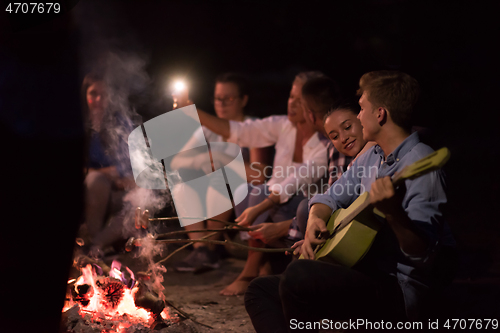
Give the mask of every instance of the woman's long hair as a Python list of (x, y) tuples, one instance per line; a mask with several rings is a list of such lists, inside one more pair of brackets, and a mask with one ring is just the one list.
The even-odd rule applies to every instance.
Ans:
[[(130, 119), (124, 115), (119, 115), (119, 111), (114, 108), (112, 103), (109, 102), (106, 109), (102, 118), (100, 128), (98, 132), (99, 138), (106, 154), (118, 162), (123, 159), (123, 140), (127, 141), (128, 133), (124, 132), (125, 127), (130, 127), (131, 125)], [(89, 153), (91, 138), (93, 131), (90, 116), (90, 111), (87, 100), (87, 91), (94, 83), (102, 82), (108, 90), (110, 89), (109, 85), (107, 85), (104, 76), (95, 72), (91, 72), (84, 77), (81, 90), (82, 108), (85, 130), (86, 165), (88, 165)], [(109, 91), (108, 92), (107, 96), (111, 95)]]

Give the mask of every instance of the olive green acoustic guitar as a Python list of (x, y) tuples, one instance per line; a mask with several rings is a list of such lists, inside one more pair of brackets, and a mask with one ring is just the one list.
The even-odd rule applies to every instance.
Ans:
[[(369, 250), (382, 223), (381, 219), (376, 217), (376, 214), (383, 218), (385, 217), (381, 212), (371, 206), (368, 192), (364, 192), (346, 209), (339, 209), (334, 212), (328, 221), (327, 228), (330, 232), (330, 237), (322, 244), (317, 247), (315, 251), (315, 260), (321, 260), (332, 261), (350, 267), (360, 261)], [(450, 154), (448, 149), (444, 147), (413, 163), (405, 167), (391, 178), (395, 188), (407, 179), (414, 179), (429, 172), (439, 169), (448, 161)], [(301, 254), (300, 259), (304, 258)]]

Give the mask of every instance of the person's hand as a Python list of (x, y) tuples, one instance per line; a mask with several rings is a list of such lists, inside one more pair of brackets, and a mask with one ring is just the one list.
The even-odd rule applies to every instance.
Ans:
[(401, 213), (402, 209), (402, 202), (406, 188), (403, 183), (396, 191), (389, 176), (377, 179), (371, 186), (370, 193), (370, 203), (381, 212), (386, 215), (395, 215)]
[(325, 242), (330, 234), (326, 226), (325, 221), (318, 217), (309, 215), (309, 218), (305, 238), (303, 243), (301, 247), (302, 254), (305, 259), (314, 259), (315, 257), (313, 248)]
[(284, 253), (287, 255), (293, 254), (295, 256), (300, 256), (302, 253), (302, 246), (304, 242), (304, 240), (300, 240), (292, 245), (291, 248), (294, 249), (293, 253), (287, 251), (287, 252)]
[(175, 90), (172, 92), (173, 102), (174, 102), (173, 107), (174, 109), (181, 108), (185, 106), (193, 104), (189, 99), (189, 91), (187, 87), (183, 88), (185, 89), (179, 90)]
[(271, 243), (286, 235), (286, 231), (289, 230), (284, 228), (283, 222), (280, 223), (263, 223), (256, 226), (254, 230), (247, 233), (252, 237), (258, 239), (267, 244)]
[(259, 213), (256, 208), (255, 206), (253, 207), (249, 207), (243, 211), (243, 213), (237, 218), (234, 220), (241, 226), (250, 226), (255, 220), (258, 217)]

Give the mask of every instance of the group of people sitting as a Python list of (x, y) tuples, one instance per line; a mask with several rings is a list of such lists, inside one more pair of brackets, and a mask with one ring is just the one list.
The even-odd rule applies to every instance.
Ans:
[[(318, 323), (323, 319), (340, 320), (359, 318), (415, 319), (425, 315), (425, 305), (431, 295), (450, 282), (454, 251), (455, 244), (442, 213), (442, 205), (446, 203), (445, 185), (442, 170), (434, 171), (394, 188), (390, 178), (406, 166), (428, 155), (433, 149), (419, 141), (418, 133), (412, 133), (412, 116), (419, 93), (419, 84), (410, 75), (396, 71), (374, 71), (361, 76), (357, 97), (341, 97), (336, 81), (319, 72), (303, 72), (296, 76), (290, 92), (287, 114), (257, 119), (245, 116), (244, 110), (249, 98), (246, 82), (240, 74), (227, 74), (217, 77), (214, 94), (215, 116), (197, 109), (203, 131), (192, 136), (204, 135), (208, 143), (229, 141), (242, 147), (248, 181), (232, 193), (238, 205), (213, 219), (228, 221), (232, 219), (241, 226), (249, 227), (252, 231), (240, 233), (250, 247), (292, 247), (295, 255), (300, 255), (305, 259), (315, 259), (315, 248), (331, 236), (325, 225), (336, 209), (349, 207), (363, 192), (369, 192), (371, 205), (385, 216), (385, 221), (367, 255), (352, 267), (315, 260), (293, 260), (293, 255), (267, 255), (260, 251), (250, 250), (243, 270), (236, 280), (221, 291), (222, 295), (245, 295), (245, 305), (257, 332), (288, 332), (291, 322)], [(192, 252), (174, 267), (180, 271), (195, 271), (199, 268), (219, 268), (220, 258), (215, 245), (195, 241)], [(221, 222), (209, 220), (184, 227), (189, 230), (222, 228)], [(270, 180), (265, 177), (267, 149), (274, 145), (274, 158)], [(187, 234), (194, 240), (207, 236), (209, 231)], [(193, 104), (187, 98), (176, 100), (178, 108)], [(218, 240), (219, 233), (210, 237)], [(312, 331), (320, 328), (313, 324)], [(178, 167), (190, 167), (184, 163)]]

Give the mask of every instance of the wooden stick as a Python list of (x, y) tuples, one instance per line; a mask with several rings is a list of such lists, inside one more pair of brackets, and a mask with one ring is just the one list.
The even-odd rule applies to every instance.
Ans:
[[(181, 217), (184, 219), (194, 219), (205, 220), (209, 220), (222, 223), (227, 225), (231, 225), (236, 227), (240, 227), (239, 225), (234, 223), (234, 222), (225, 221), (211, 218), (203, 217)], [(175, 220), (179, 220), (179, 217), (160, 217), (158, 218), (149, 218), (149, 221), (164, 221)]]
[(181, 310), (175, 306), (169, 301), (168, 300), (164, 300), (165, 304), (174, 309), (186, 319), (188, 319), (200, 325), (204, 326), (208, 328), (212, 329), (214, 328), (210, 326), (197, 321), (192, 318), (191, 317), (190, 315), (185, 312)]
[(166, 239), (164, 240), (156, 240), (156, 242), (163, 243), (182, 243), (201, 242), (205, 243), (218, 244), (222, 245), (229, 244), (251, 250), (263, 252), (293, 252), (293, 248), (264, 248), (252, 247), (238, 243), (226, 240), (222, 241), (203, 239), (198, 239), (194, 240), (188, 239)]
[(182, 234), (194, 233), (205, 232), (219, 232), (228, 230), (243, 231), (251, 231), (255, 230), (251, 228), (246, 228), (242, 227), (241, 229), (235, 229), (229, 228), (225, 227), (227, 228), (213, 229), (206, 229), (186, 230), (182, 230), (165, 233), (156, 235), (156, 240), (167, 238), (167, 237)]
[[(212, 233), (201, 238), (196, 240), (189, 239), (181, 240), (183, 239), (171, 240), (157, 240), (158, 242), (169, 243), (188, 243), (175, 250), (166, 257), (155, 263), (158, 264), (165, 262), (177, 253), (196, 242), (202, 242), (216, 244), (223, 244), (221, 245), (230, 244), (237, 246), (242, 247), (249, 250), (253, 250), (263, 252), (293, 252), (294, 249), (288, 248), (277, 248), (273, 249), (265, 248), (260, 248), (252, 247), (226, 240), (222, 241), (208, 240), (207, 238), (211, 237), (217, 234), (221, 231), (230, 230), (232, 229), (226, 228), (220, 230)], [(210, 218), (190, 217), (184, 217), (187, 219), (197, 219), (210, 220), (218, 222), (231, 226), (236, 227), (240, 231), (251, 231), (252, 229), (243, 227), (231, 222), (215, 219)], [(176, 231), (169, 233), (161, 234), (156, 237), (161, 236), (176, 234), (196, 232), (207, 231), (211, 231), (216, 229), (211, 229), (209, 230)], [(180, 217), (163, 217), (159, 218), (149, 218), (149, 221), (159, 221), (178, 220)]]
[[(192, 240), (191, 242), (184, 245), (177, 249), (171, 253), (166, 257), (155, 263), (158, 264), (159, 264), (164, 262), (170, 258), (175, 254), (179, 252), (190, 245), (194, 244), (194, 242)], [(202, 239), (206, 239), (217, 234), (218, 234), (218, 232), (214, 232), (212, 233), (207, 235), (201, 238)]]

